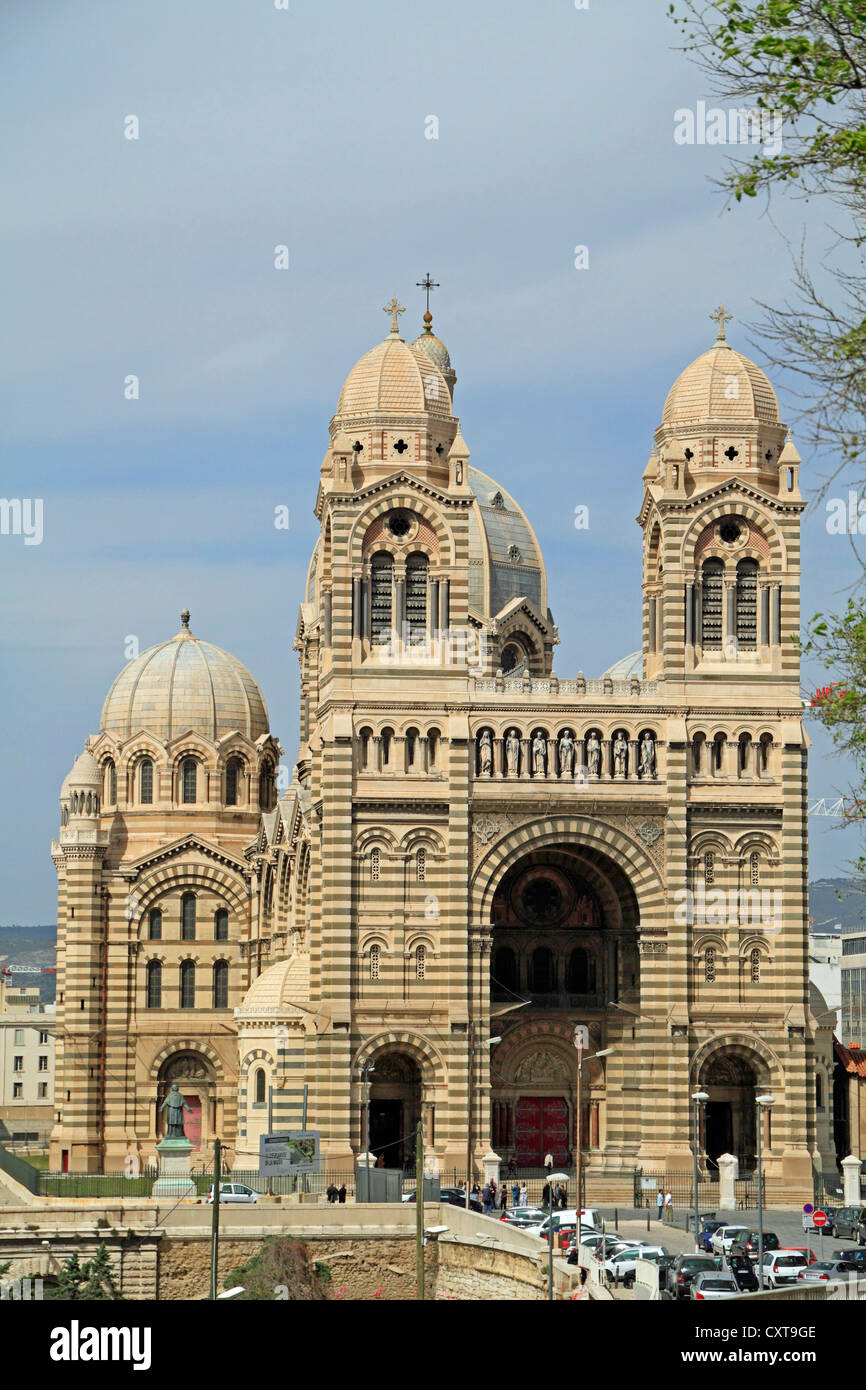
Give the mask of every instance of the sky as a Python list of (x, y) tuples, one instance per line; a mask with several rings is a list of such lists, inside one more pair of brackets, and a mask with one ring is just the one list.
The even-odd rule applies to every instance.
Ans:
[[(195, 634), (236, 654), (259, 680), (289, 765), (297, 753), (297, 659), (292, 647), (301, 588), (317, 530), (312, 508), (331, 415), (351, 365), (388, 332), (382, 307), (395, 293), (406, 307), (400, 329), (413, 339), (426, 306), (416, 282), (432, 273), (434, 322), (459, 375), (454, 402), (474, 464), (500, 481), (528, 511), (547, 561), (550, 604), (559, 627), (558, 675), (596, 674), (640, 645), (640, 479), (670, 383), (716, 336), (707, 314), (722, 300), (734, 316), (728, 340), (760, 363), (756, 301), (782, 302), (791, 271), (782, 235), (806, 241), (817, 262), (833, 239), (820, 208), (792, 202), (728, 209), (714, 184), (731, 149), (674, 143), (675, 111), (712, 99), (704, 77), (682, 52), (664, 0), (502, 3), (291, 0), (287, 10), (268, 0), (50, 4), (34, 0), (0, 11), (0, 78), (4, 211), (0, 235), (6, 330), (0, 341), (0, 437), (3, 495), (43, 500), (42, 543), (0, 534), (0, 677), (4, 779), (0, 804), (0, 922), (54, 922), (57, 886), (48, 848), (58, 829), (58, 787), (87, 736), (97, 731), (102, 702), (134, 636), (141, 650), (176, 633), (185, 606)], [(843, 605), (859, 571), (846, 537), (827, 534), (824, 505), (812, 504), (803, 521), (803, 614)], [(860, 849), (857, 828), (811, 818), (810, 876), (842, 874)], [(849, 787), (852, 773), (811, 720), (810, 796), (833, 798)], [(790, 383), (775, 378), (784, 420), (794, 412)], [(804, 456), (803, 491), (817, 487), (819, 462)], [(289, 530), (273, 528), (276, 505), (290, 508)], [(574, 529), (575, 506), (589, 507), (589, 530)], [(288, 269), (275, 269), (275, 246), (288, 247)], [(138, 400), (125, 397), (128, 377), (138, 377)]]

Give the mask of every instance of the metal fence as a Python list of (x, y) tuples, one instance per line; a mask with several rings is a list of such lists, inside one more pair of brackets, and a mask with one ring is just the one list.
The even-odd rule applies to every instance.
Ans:
[[(634, 1207), (645, 1209), (656, 1209), (658, 1204), (658, 1192), (665, 1194), (670, 1191), (674, 1210), (694, 1209), (695, 1203), (694, 1179), (691, 1173), (680, 1171), (670, 1174), (642, 1169), (637, 1169), (634, 1175)], [(717, 1173), (699, 1172), (697, 1202), (701, 1211), (717, 1210), (719, 1198), (719, 1179)], [(758, 1207), (758, 1189), (757, 1172), (734, 1181), (734, 1194), (738, 1210), (752, 1210)]]
[(24, 1160), (0, 1146), (0, 1168), (7, 1173), (10, 1177), (24, 1186), (35, 1195), (39, 1195), (42, 1173)]

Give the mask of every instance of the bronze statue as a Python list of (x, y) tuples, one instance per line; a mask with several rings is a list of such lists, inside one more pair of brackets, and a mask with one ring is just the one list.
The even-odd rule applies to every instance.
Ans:
[(179, 1090), (178, 1082), (174, 1082), (171, 1087), (160, 1109), (160, 1113), (168, 1108), (165, 1139), (185, 1139), (183, 1117), (183, 1111), (187, 1110), (191, 1114), (191, 1109), (186, 1103)]

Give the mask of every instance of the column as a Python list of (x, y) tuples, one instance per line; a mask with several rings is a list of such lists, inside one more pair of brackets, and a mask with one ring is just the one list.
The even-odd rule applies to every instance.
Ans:
[(762, 648), (769, 646), (770, 642), (770, 589), (768, 585), (762, 585), (760, 592), (760, 628), (759, 641)]
[(531, 739), (523, 736), (520, 740), (521, 748), (521, 761), (518, 775), (530, 777), (532, 772), (531, 751)]
[(380, 734), (372, 734), (373, 752), (373, 770), (379, 774), (382, 770), (382, 742)]
[(352, 580), (352, 592), (353, 596), (352, 607), (352, 634), (353, 638), (361, 639), (362, 633), (361, 627), (362, 621), (362, 581), (359, 577)]
[(732, 640), (736, 638), (736, 613), (735, 609), (736, 595), (736, 589), (734, 581), (724, 580), (724, 622), (723, 651), (727, 651)]
[(631, 737), (628, 741), (629, 752), (628, 757), (627, 775), (629, 780), (638, 780), (639, 754), (639, 740)]
[(774, 585), (772, 589), (771, 620), (771, 641), (772, 645), (776, 646), (780, 645), (781, 639), (781, 585)]
[(371, 585), (369, 573), (362, 578), (362, 599), (361, 632), (362, 640), (369, 640), (371, 636)]
[(759, 778), (762, 773), (762, 746), (759, 739), (756, 739), (752, 746), (754, 765), (754, 777)]
[(605, 737), (601, 739), (602, 745), (602, 775), (612, 779), (613, 776), (613, 737)]
[(655, 597), (651, 596), (648, 601), (648, 631), (649, 649), (650, 653), (656, 653), (656, 611), (657, 601)]
[(684, 587), (685, 621), (685, 641), (687, 646), (694, 646), (694, 584), (691, 582), (687, 582)]
[(393, 761), (395, 770), (405, 774), (408, 770), (407, 759), (407, 744), (405, 735), (395, 735), (393, 740), (394, 750)]
[(556, 739), (551, 737), (547, 739), (547, 766), (546, 771), (548, 779), (557, 777), (559, 769), (557, 763), (557, 746)]
[(419, 769), (422, 773), (426, 773), (429, 769), (428, 748), (428, 739), (426, 734), (420, 734), (418, 740), (418, 763)]
[(577, 777), (581, 778), (586, 776), (586, 742), (584, 738), (577, 738), (575, 741), (575, 773)]
[(440, 582), (438, 578), (432, 578), (430, 585), (430, 606), (431, 628), (435, 637), (439, 630), (440, 588)]
[(323, 641), (325, 647), (330, 648), (332, 644), (332, 594), (330, 589), (323, 590)]
[(439, 592), (439, 624), (441, 631), (448, 630), (450, 618), (450, 580), (446, 579), (442, 579), (440, 583)]
[(498, 778), (502, 777), (504, 773), (504, 741), (502, 737), (494, 737), (493, 742), (494, 753), (493, 758), (493, 764), (494, 776)]
[(405, 623), (405, 578), (403, 573), (395, 579), (395, 595), (393, 623), (397, 636), (397, 646), (398, 660), (402, 659), (404, 639), (406, 635), (404, 631)]

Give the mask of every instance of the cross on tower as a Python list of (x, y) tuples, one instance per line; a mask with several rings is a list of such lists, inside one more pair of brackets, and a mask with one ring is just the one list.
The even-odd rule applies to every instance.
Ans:
[(432, 281), (429, 272), (426, 272), (425, 279), (420, 282), (416, 282), (416, 286), (425, 289), (426, 295), (426, 310), (429, 314), (430, 308), (429, 295), (431, 290), (440, 287), (438, 283)]
[(722, 304), (720, 304), (717, 310), (709, 315), (710, 319), (718, 323), (717, 342), (726, 342), (725, 326), (725, 322), (732, 319), (733, 315), (726, 313)]
[(405, 307), (399, 305), (396, 297), (393, 297), (391, 302), (387, 305), (383, 307), (383, 311), (392, 315), (391, 333), (395, 335), (399, 335), (398, 315), (405, 312)]

